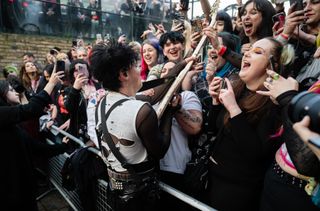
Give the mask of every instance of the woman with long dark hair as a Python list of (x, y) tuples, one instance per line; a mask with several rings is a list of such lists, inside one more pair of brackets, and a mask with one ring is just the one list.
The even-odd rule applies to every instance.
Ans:
[(218, 50), (220, 56), (223, 56), (227, 60), (233, 65), (238, 68), (241, 68), (241, 63), (242, 57), (245, 51), (249, 50), (253, 43), (258, 40), (263, 38), (273, 36), (272, 30), (273, 24), (272, 20), (272, 16), (276, 13), (274, 8), (271, 3), (267, 0), (248, 0), (244, 5), (240, 11), (240, 15), (242, 23), (245, 36), (241, 38), (241, 42), (242, 46), (241, 50), (241, 54), (235, 52), (227, 48), (226, 46), (220, 45), (217, 39), (217, 35), (211, 38), (210, 40), (214, 48)]
[(25, 62), (21, 68), (20, 73), (20, 80), (25, 88), (26, 88), (26, 97), (29, 99), (43, 89), (45, 82), (45, 81), (38, 67), (32, 62)]
[(232, 21), (230, 15), (226, 12), (223, 10), (219, 10), (216, 17), (216, 22), (213, 27), (218, 33), (223, 32), (223, 31), (226, 32), (232, 33), (233, 31)]
[(87, 62), (81, 59), (77, 59), (72, 62), (70, 66), (69, 75), (69, 79), (72, 86), (67, 89), (66, 91), (68, 94), (64, 101), (65, 108), (66, 108), (70, 116), (69, 133), (83, 140), (83, 142), (87, 142), (89, 140), (87, 134), (87, 122), (88, 118), (86, 110), (87, 108), (88, 102), (96, 97), (96, 91), (100, 89), (101, 85), (93, 80), (91, 74), (90, 68)]

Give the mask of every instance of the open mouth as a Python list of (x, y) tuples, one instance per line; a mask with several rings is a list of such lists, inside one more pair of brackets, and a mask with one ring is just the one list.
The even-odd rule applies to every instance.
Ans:
[(244, 23), (243, 26), (246, 33), (248, 33), (252, 32), (253, 26), (253, 24), (251, 23)]
[(242, 67), (244, 69), (249, 68), (251, 65), (249, 62), (245, 61), (244, 60)]
[(147, 62), (151, 62), (152, 58), (150, 57), (145, 57), (145, 61)]
[(218, 55), (216, 54), (212, 54), (211, 57), (211, 59), (216, 60), (218, 57)]
[(178, 51), (176, 50), (170, 50), (169, 53), (171, 55), (174, 57), (177, 57), (178, 55)]

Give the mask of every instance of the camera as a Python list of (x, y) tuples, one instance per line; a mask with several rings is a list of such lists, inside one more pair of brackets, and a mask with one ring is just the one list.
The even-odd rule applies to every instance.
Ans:
[(16, 92), (20, 94), (26, 91), (26, 90), (22, 84), (19, 80), (17, 76), (9, 75), (7, 79), (7, 80), (11, 86)]
[(315, 93), (304, 91), (295, 96), (291, 101), (289, 105), (288, 112), (288, 114), (292, 122), (294, 123), (302, 120), (304, 116), (308, 115), (309, 116), (310, 116), (311, 121), (310, 126), (310, 130), (314, 131), (315, 132), (320, 133), (320, 95)]

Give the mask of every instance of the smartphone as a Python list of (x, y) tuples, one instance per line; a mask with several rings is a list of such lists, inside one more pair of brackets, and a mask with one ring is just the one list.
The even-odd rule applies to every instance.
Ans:
[(272, 71), (277, 72), (275, 66), (275, 61), (273, 56), (272, 54), (269, 58), (270, 66)]
[(78, 64), (78, 68), (77, 69), (79, 74), (82, 74), (87, 75), (88, 71), (87, 70), (87, 66), (84, 64)]
[(198, 18), (197, 18), (193, 20), (191, 20), (192, 32), (193, 33), (197, 32), (201, 32), (202, 30), (202, 20)]
[(182, 25), (182, 28), (180, 32), (182, 33), (185, 29), (184, 24), (184, 20), (185, 20), (184, 16), (179, 15), (175, 15), (174, 19), (173, 20), (173, 25), (176, 26), (180, 24)]
[(227, 89), (227, 84), (224, 78), (223, 78), (221, 82), (221, 88), (219, 89)]
[(110, 41), (111, 37), (110, 34), (106, 34), (104, 38), (104, 40), (105, 42)]
[[(56, 72), (63, 71), (65, 74), (65, 62), (61, 60), (58, 60), (56, 64)], [(61, 78), (61, 80), (65, 80), (66, 78), (66, 76), (65, 76)]]
[(276, 14), (272, 17), (273, 23), (279, 22), (279, 23), (276, 29), (277, 30), (282, 27), (284, 26), (285, 22), (285, 13), (283, 12), (281, 12)]
[(59, 60), (57, 61), (56, 72), (62, 71), (65, 71), (65, 62), (61, 60)]
[(296, 4), (294, 8), (295, 11), (302, 10), (304, 9), (303, 2), (303, 0), (290, 0), (290, 5), (293, 5), (295, 2)]

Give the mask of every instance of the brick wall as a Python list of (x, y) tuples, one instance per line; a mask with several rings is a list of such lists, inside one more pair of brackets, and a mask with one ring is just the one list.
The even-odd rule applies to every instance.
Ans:
[[(50, 49), (56, 46), (62, 49), (62, 51), (66, 53), (70, 48), (72, 44), (72, 38), (63, 38), (46, 36), (28, 35), (12, 34), (0, 33), (0, 67), (2, 68), (7, 65), (11, 64), (15, 65), (20, 69), (22, 61), (22, 55), (26, 52), (30, 52), (34, 54), (37, 60), (40, 65), (44, 66), (45, 62), (45, 57), (46, 53), (48, 53)], [(3, 76), (1, 71), (0, 78)]]

